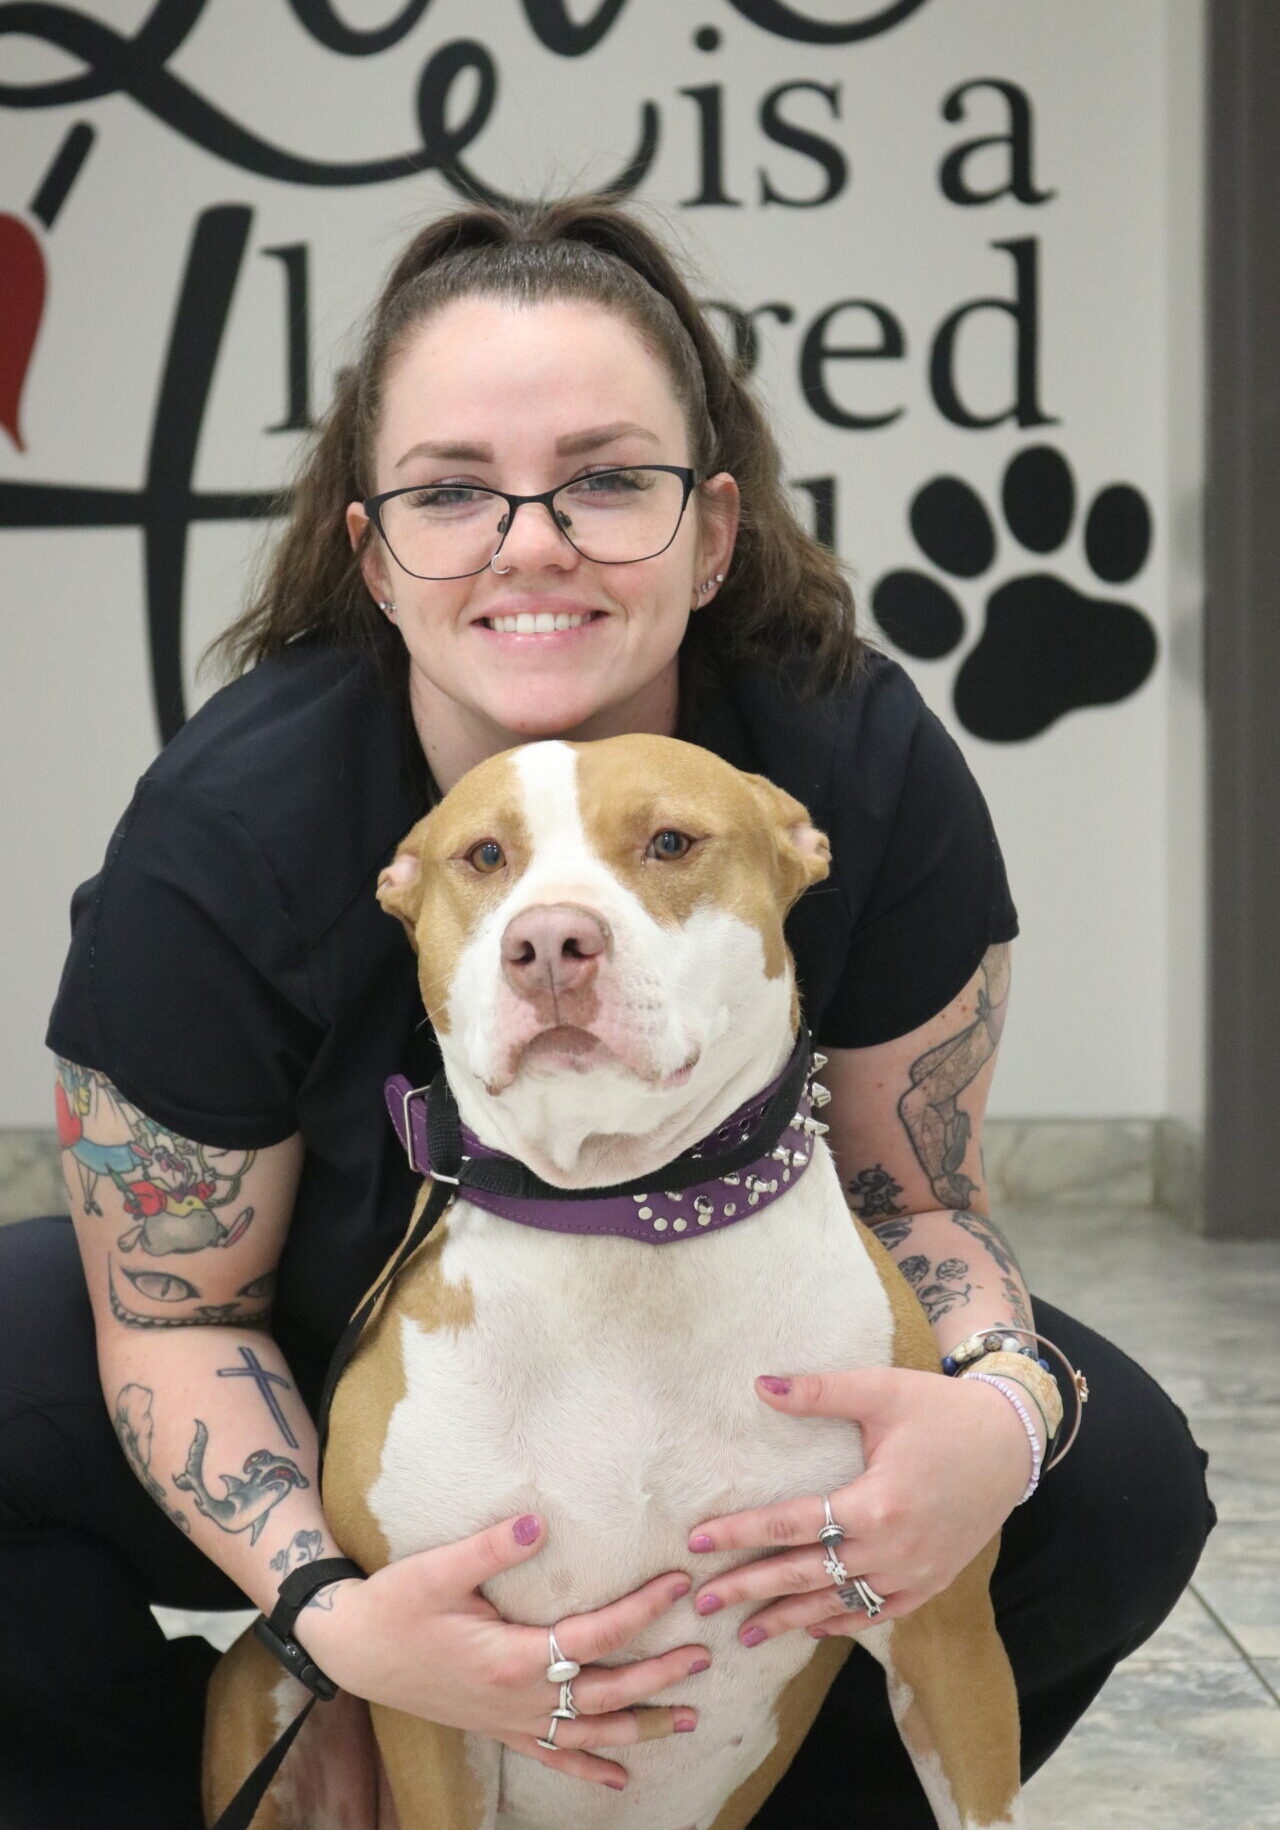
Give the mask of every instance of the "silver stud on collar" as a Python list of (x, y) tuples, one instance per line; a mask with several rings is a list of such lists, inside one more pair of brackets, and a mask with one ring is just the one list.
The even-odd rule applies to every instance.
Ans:
[(816, 1052), (811, 1056), (811, 1062), (813, 1070), (820, 1071), (828, 1064), (829, 1056)]
[[(668, 1221), (663, 1217), (659, 1216), (653, 1220), (653, 1229), (660, 1232), (666, 1230), (668, 1226)], [(642, 1210), (642, 1217), (648, 1217), (644, 1210)]]
[(815, 1080), (811, 1087), (811, 1096), (813, 1105), (819, 1109), (823, 1108), (829, 1103), (831, 1096), (829, 1090)]

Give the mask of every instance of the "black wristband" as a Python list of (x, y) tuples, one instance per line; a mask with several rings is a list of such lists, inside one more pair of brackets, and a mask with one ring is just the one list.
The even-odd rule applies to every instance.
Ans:
[(328, 1558), (309, 1563), (291, 1572), (279, 1586), (277, 1603), (269, 1618), (260, 1615), (252, 1627), (255, 1635), (289, 1673), (321, 1700), (329, 1700), (337, 1694), (338, 1687), (315, 1663), (293, 1636), (297, 1615), (319, 1589), (339, 1580), (365, 1577), (365, 1572), (354, 1561), (344, 1558)]

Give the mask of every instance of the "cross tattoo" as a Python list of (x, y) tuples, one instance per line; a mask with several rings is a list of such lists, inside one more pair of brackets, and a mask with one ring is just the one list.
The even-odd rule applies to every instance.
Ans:
[(263, 1398), (282, 1433), (288, 1446), (295, 1448), (300, 1446), (297, 1438), (293, 1434), (285, 1418), (276, 1395), (271, 1389), (272, 1383), (278, 1383), (290, 1390), (289, 1382), (281, 1375), (272, 1372), (262, 1366), (253, 1350), (242, 1345), (239, 1350), (244, 1363), (241, 1367), (217, 1369), (219, 1377), (233, 1377), (244, 1376), (254, 1379)]

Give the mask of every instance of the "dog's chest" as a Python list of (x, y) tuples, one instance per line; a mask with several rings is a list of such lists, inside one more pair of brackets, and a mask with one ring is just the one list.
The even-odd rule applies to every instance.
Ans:
[(885, 1292), (846, 1212), (830, 1159), (823, 1150), (798, 1186), (767, 1211), (723, 1232), (667, 1246), (545, 1232), (508, 1223), (470, 1207), (451, 1211), (449, 1238), (423, 1274), (467, 1295), (465, 1324), (439, 1323), (451, 1307), (412, 1289), (412, 1266), (382, 1351), (399, 1353), (404, 1391), (387, 1418), (378, 1474), (367, 1499), (394, 1558), (460, 1538), (509, 1514), (534, 1510), (547, 1522), (545, 1549), (487, 1590), (507, 1618), (538, 1622), (601, 1605), (667, 1568), (712, 1566), (687, 1554), (686, 1537), (695, 1524), (717, 1514), (845, 1484), (862, 1467), (859, 1431), (841, 1420), (791, 1418), (771, 1410), (754, 1391), (757, 1375), (886, 1363), (893, 1359), (892, 1321)]

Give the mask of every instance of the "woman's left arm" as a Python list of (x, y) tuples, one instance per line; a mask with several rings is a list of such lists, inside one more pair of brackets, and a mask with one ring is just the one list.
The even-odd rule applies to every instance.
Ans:
[[(942, 1355), (976, 1329), (1004, 1323), (1033, 1328), (1029, 1295), (1013, 1251), (989, 1217), (981, 1148), (983, 1120), (1009, 994), (1009, 944), (991, 946), (968, 985), (938, 1016), (900, 1039), (860, 1050), (817, 1045), (829, 1060), (819, 1076), (832, 1095), (822, 1117), (849, 1207), (883, 1242), (925, 1309)], [(792, 1377), (788, 1368), (760, 1368), (762, 1374), (790, 1381), (790, 1391), (775, 1393), (757, 1384), (761, 1401), (790, 1414), (843, 1416), (862, 1425), (866, 1472), (830, 1497), (833, 1515), (846, 1533), (839, 1559), (888, 1600), (880, 1619), (899, 1617), (942, 1589), (992, 1538), (1026, 1487), (1032, 1456), (1024, 1425), (1005, 1395), (986, 1384), (893, 1367)], [(823, 1522), (822, 1496), (806, 1497), (702, 1523), (691, 1533), (691, 1549), (795, 1546), (789, 1553), (753, 1562), (706, 1583), (693, 1602), (772, 1601), (742, 1624), (739, 1637), (751, 1644), (794, 1628), (850, 1633), (870, 1624), (866, 1615), (832, 1607), (832, 1585), (816, 1535)]]

